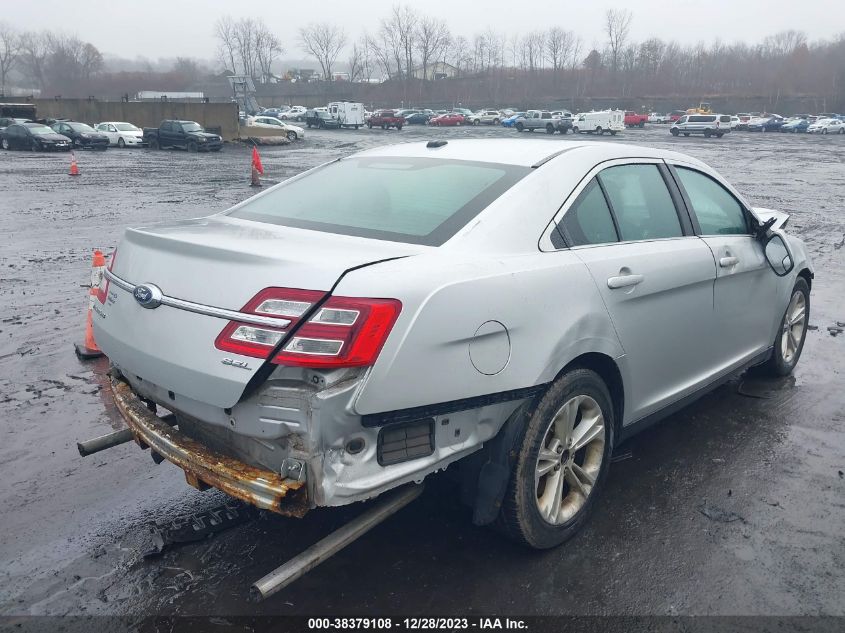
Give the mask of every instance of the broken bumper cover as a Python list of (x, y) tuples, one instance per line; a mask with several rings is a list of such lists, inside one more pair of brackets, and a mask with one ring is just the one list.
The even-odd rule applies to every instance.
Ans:
[(308, 511), (305, 482), (284, 478), (280, 474), (250, 465), (231, 457), (212, 450), (173, 428), (149, 410), (135, 394), (127, 383), (120, 380), (112, 380), (111, 388), (115, 404), (131, 431), (137, 443), (143, 448), (149, 447), (154, 452), (183, 469), (188, 483), (200, 489), (208, 486), (216, 488), (233, 497), (254, 505), (283, 515), (301, 517)]

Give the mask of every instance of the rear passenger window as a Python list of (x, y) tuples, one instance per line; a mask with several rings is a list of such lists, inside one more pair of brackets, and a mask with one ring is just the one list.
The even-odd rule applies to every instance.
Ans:
[(596, 180), (592, 179), (563, 218), (562, 229), (570, 245), (575, 246), (617, 242), (618, 238), (611, 214), (603, 194)]
[(673, 201), (657, 165), (623, 165), (609, 168), (602, 171), (599, 177), (606, 192), (617, 221), (622, 241), (629, 241), (679, 237), (683, 235), (680, 223)]
[(709, 177), (699, 172), (689, 169), (677, 167), (676, 171), (686, 192), (700, 227), (702, 235), (745, 234), (749, 232), (744, 212), (741, 205), (734, 196), (721, 185)]

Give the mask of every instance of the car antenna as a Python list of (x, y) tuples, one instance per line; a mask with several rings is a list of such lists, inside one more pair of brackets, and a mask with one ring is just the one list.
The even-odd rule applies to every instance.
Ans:
[(429, 148), (438, 148), (444, 146), (449, 142), (445, 140), (432, 140), (427, 142), (426, 147)]

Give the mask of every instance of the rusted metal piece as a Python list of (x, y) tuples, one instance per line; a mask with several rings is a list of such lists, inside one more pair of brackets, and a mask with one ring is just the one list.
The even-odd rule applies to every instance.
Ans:
[(199, 489), (204, 485), (216, 488), (231, 496), (261, 508), (287, 516), (301, 517), (307, 512), (308, 506), (304, 481), (293, 481), (271, 471), (249, 465), (227, 455), (213, 451), (199, 442), (174, 429), (150, 411), (147, 407), (132, 391), (128, 384), (119, 380), (113, 380), (111, 387), (115, 404), (139, 444), (150, 447), (153, 451), (184, 470), (188, 483)]
[(423, 492), (423, 484), (410, 484), (378, 499), (365, 511), (304, 551), (254, 583), (250, 590), (250, 600), (257, 602), (267, 598), (296, 580), (394, 514), (418, 497)]

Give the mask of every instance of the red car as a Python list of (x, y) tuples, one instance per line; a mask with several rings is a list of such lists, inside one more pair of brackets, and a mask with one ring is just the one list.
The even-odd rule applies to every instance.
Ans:
[(400, 131), (405, 123), (405, 118), (392, 110), (379, 110), (372, 115), (367, 123), (369, 128), (380, 127), (385, 130), (394, 127)]
[(459, 126), (465, 124), (465, 118), (462, 114), (455, 112), (442, 114), (433, 118), (429, 121), (429, 125), (440, 126)]
[(624, 125), (627, 127), (638, 127), (643, 128), (645, 124), (648, 120), (648, 114), (639, 114), (633, 111), (626, 111), (624, 115)]
[(669, 113), (669, 122), (674, 123), (678, 121), (681, 117), (687, 115), (686, 111), (681, 110), (677, 110)]

